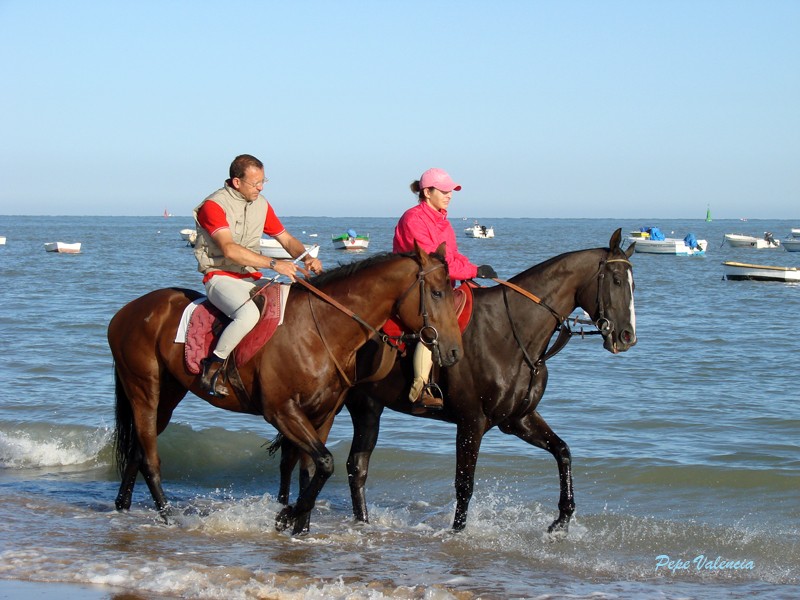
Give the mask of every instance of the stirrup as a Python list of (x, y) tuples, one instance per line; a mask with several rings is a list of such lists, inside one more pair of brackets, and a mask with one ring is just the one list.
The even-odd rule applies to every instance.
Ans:
[[(227, 359), (221, 361), (210, 358), (206, 358), (201, 361), (203, 366), (203, 372), (201, 376), (201, 388), (208, 394), (213, 397), (224, 397), (228, 395), (229, 391), (227, 387), (222, 383), (218, 381), (225, 368), (227, 363)], [(215, 372), (209, 377), (209, 372), (213, 363), (219, 364)]]
[(443, 409), (443, 394), (440, 387), (434, 382), (430, 382), (425, 384), (419, 397), (412, 405), (412, 414), (424, 414), (427, 412), (435, 412)]

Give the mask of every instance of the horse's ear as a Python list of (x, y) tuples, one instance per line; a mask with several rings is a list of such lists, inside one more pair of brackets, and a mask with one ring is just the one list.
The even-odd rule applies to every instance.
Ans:
[(618, 228), (612, 235), (610, 239), (609, 246), (610, 250), (613, 250), (621, 246), (621, 228)]
[(435, 252), (436, 253), (442, 256), (446, 256), (446, 243), (442, 242), (437, 248)]
[(422, 249), (415, 238), (414, 243), (414, 251), (417, 256), (422, 260), (427, 257), (427, 253), (426, 252), (423, 248)]
[(630, 245), (625, 251), (627, 258), (630, 258), (634, 252), (635, 245), (636, 241), (630, 244)]

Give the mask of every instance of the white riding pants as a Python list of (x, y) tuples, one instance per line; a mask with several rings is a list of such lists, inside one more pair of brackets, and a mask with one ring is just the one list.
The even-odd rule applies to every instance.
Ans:
[(239, 342), (253, 329), (258, 322), (260, 314), (258, 307), (251, 300), (251, 292), (256, 286), (251, 279), (239, 279), (223, 275), (216, 275), (206, 282), (205, 287), (208, 299), (219, 309), (232, 320), (223, 331), (213, 352), (219, 358), (226, 359)]

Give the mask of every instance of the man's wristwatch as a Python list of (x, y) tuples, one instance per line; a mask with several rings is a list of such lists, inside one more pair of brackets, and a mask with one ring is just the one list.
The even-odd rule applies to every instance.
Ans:
[(270, 261), (269, 266), (270, 269), (274, 269), (276, 265), (277, 264), (275, 259), (273, 257)]

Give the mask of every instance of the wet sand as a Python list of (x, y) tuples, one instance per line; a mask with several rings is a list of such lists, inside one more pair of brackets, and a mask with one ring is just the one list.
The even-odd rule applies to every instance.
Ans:
[(0, 579), (0, 599), (5, 600), (56, 599), (63, 600), (165, 600), (169, 597), (155, 596), (151, 594), (143, 595), (119, 590), (105, 586), (80, 584), (35, 582)]

